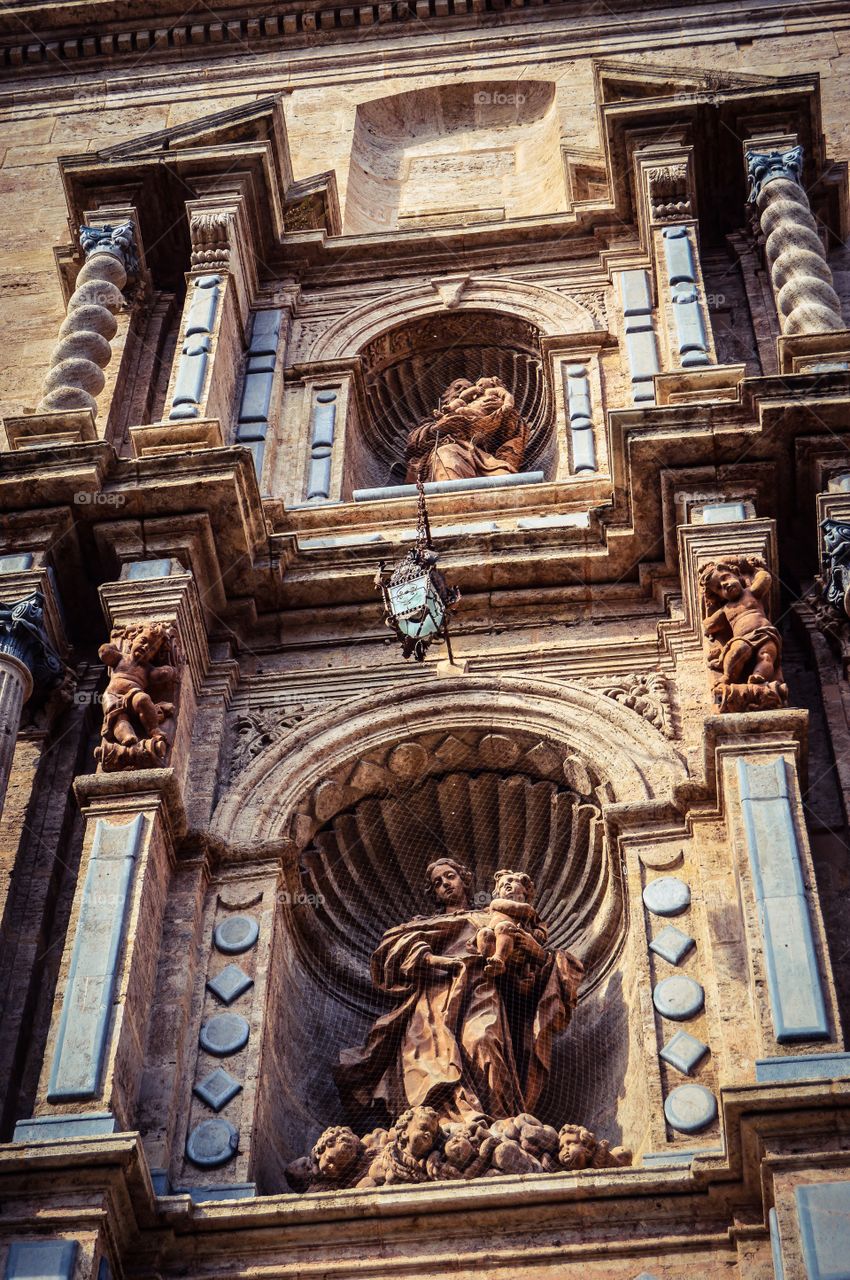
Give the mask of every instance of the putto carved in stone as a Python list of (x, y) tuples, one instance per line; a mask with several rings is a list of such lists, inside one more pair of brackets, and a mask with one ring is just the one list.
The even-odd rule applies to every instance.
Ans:
[(154, 622), (113, 629), (110, 642), (99, 647), (99, 657), (110, 669), (110, 678), (102, 698), (104, 714), (101, 745), (94, 751), (103, 772), (163, 766), (167, 761), (174, 733), (179, 659), (176, 650), (176, 634), (173, 627)]
[(599, 1140), (585, 1127), (568, 1123), (558, 1130), (528, 1113), (493, 1121), (483, 1114), (454, 1122), (442, 1120), (434, 1108), (421, 1105), (407, 1109), (388, 1130), (377, 1128), (361, 1138), (348, 1126), (334, 1126), (324, 1131), (308, 1156), (292, 1162), (286, 1169), (287, 1182), (297, 1192), (407, 1185), (450, 1180), (468, 1180), (510, 1174), (552, 1173), (630, 1166), (633, 1154), (624, 1147), (612, 1148), (606, 1140)]
[(437, 481), (484, 476), (514, 474), (521, 469), (528, 437), (528, 427), (516, 409), (513, 396), (499, 377), (481, 377), (474, 383), (463, 377), (452, 382), (441, 397), (439, 407), (430, 418), (415, 428), (407, 438), (407, 483)]
[(709, 642), (708, 665), (714, 676), (713, 685), (715, 697), (722, 712), (744, 711), (782, 707), (787, 703), (787, 687), (783, 682), (780, 663), (782, 644), (780, 634), (765, 612), (765, 603), (771, 587), (772, 578), (762, 558), (740, 556), (703, 565), (699, 574), (703, 611), (703, 631)]

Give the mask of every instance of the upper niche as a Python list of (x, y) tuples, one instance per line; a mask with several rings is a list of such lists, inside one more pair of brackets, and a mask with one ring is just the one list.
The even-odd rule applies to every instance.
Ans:
[(343, 229), (346, 234), (376, 233), (396, 229), (451, 226), (551, 214), (565, 209), (565, 185), (554, 83), (524, 80), (451, 84), (379, 98), (358, 106), (353, 137)]

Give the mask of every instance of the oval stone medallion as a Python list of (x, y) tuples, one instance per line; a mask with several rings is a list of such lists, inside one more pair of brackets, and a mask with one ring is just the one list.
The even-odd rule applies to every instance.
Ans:
[(675, 974), (660, 981), (653, 990), (653, 1002), (660, 1015), (675, 1020), (683, 1020), (693, 1017), (702, 1010), (704, 999), (704, 990), (699, 982), (685, 974)]
[(259, 925), (256, 919), (249, 915), (236, 915), (222, 920), (215, 928), (213, 937), (215, 945), (220, 952), (227, 954), (239, 954), (249, 949), (256, 943), (259, 933)]
[(643, 892), (643, 901), (648, 910), (659, 916), (674, 916), (685, 910), (690, 903), (690, 891), (687, 885), (677, 877), (660, 877), (647, 885)]
[(664, 1107), (665, 1115), (671, 1127), (681, 1132), (691, 1134), (699, 1132), (713, 1122), (717, 1115), (717, 1104), (713, 1093), (704, 1086), (696, 1083), (689, 1083), (678, 1086), (672, 1090), (665, 1101)]
[(249, 1024), (245, 1018), (240, 1015), (232, 1013), (221, 1013), (211, 1017), (202, 1025), (199, 1036), (200, 1045), (206, 1052), (222, 1057), (238, 1052), (247, 1043), (249, 1036)]
[(218, 1117), (202, 1121), (192, 1130), (187, 1139), (186, 1150), (188, 1158), (197, 1166), (203, 1168), (212, 1168), (222, 1165), (238, 1151), (238, 1132), (225, 1118)]

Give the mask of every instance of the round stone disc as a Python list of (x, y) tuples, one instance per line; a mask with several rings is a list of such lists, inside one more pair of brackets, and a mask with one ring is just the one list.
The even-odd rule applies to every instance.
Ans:
[(648, 910), (659, 916), (674, 916), (685, 910), (690, 905), (690, 891), (687, 885), (677, 877), (661, 877), (650, 882), (643, 891), (643, 901)]
[(214, 944), (220, 952), (227, 954), (240, 954), (255, 945), (259, 934), (259, 925), (256, 919), (249, 915), (236, 915), (225, 919), (216, 926), (213, 936)]
[(690, 1134), (699, 1132), (713, 1122), (717, 1115), (717, 1104), (713, 1092), (698, 1083), (689, 1083), (678, 1086), (672, 1090), (665, 1101), (664, 1108), (666, 1118), (670, 1126), (683, 1133)]
[(186, 1150), (188, 1158), (197, 1166), (203, 1168), (212, 1168), (222, 1165), (234, 1155), (238, 1149), (238, 1132), (225, 1118), (218, 1117), (202, 1121), (192, 1130), (187, 1139)]
[(694, 1016), (702, 1010), (704, 1001), (704, 990), (699, 982), (685, 974), (675, 974), (660, 981), (653, 990), (653, 1003), (660, 1014), (664, 1017), (675, 1020), (685, 1020)]
[(249, 1023), (243, 1016), (233, 1013), (221, 1013), (211, 1017), (202, 1025), (199, 1036), (200, 1045), (208, 1053), (221, 1057), (236, 1053), (245, 1046), (249, 1037)]

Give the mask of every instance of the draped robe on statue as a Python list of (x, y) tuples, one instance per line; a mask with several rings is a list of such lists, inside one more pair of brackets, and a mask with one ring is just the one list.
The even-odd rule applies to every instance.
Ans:
[[(341, 1095), (365, 1106), (382, 1099), (393, 1118), (412, 1105), (430, 1105), (449, 1120), (482, 1113), (498, 1119), (533, 1110), (544, 1089), (550, 1069), (553, 1037), (568, 1024), (584, 967), (566, 951), (551, 951), (529, 991), (521, 994), (510, 971), (498, 979), (486, 976), (481, 959), (467, 950), (478, 929), (489, 924), (489, 914), (467, 909), (454, 913), (418, 918), (389, 930), (371, 959), (372, 980), (378, 989), (400, 999), (395, 1009), (377, 1019), (363, 1048), (343, 1050), (335, 1076)], [(465, 959), (460, 971), (429, 968), (426, 961), (428, 953)]]

